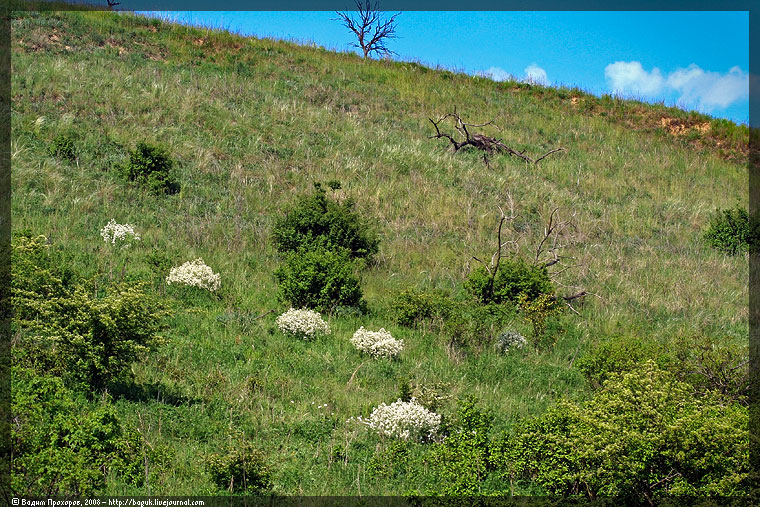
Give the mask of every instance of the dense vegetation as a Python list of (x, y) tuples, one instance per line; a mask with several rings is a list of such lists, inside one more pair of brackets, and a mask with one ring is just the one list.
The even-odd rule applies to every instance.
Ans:
[[(721, 227), (720, 210), (747, 207), (746, 128), (696, 113), (510, 81), (499, 83), (407, 62), (364, 61), (355, 55), (180, 26), (125, 14), (94, 12), (24, 13), (12, 17), (13, 417), (13, 489), (26, 495), (226, 494), (387, 495), (552, 494), (657, 499), (670, 494), (741, 495), (749, 491), (747, 415), (748, 268), (745, 247), (719, 251), (705, 231)], [(477, 151), (453, 153), (431, 139), (429, 118), (455, 109), (475, 121), (494, 120), (511, 146), (534, 153), (561, 145), (565, 150), (532, 167), (509, 155), (492, 156), (487, 167)], [(276, 318), (291, 306), (319, 309), (330, 329), (307, 340), (282, 331)], [(350, 341), (363, 326), (366, 335), (394, 344), (393, 354), (367, 355)], [(556, 209), (571, 220), (560, 235), (545, 238)], [(389, 431), (386, 422), (397, 413), (406, 426)], [(497, 226), (502, 255), (494, 256)]]

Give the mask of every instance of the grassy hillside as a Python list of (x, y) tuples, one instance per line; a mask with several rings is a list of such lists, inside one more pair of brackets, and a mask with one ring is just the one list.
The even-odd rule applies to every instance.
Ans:
[[(582, 400), (593, 391), (574, 364), (611, 338), (632, 337), (668, 347), (679, 338), (701, 338), (746, 349), (748, 333), (748, 266), (746, 256), (726, 256), (708, 247), (700, 238), (716, 208), (747, 207), (746, 127), (664, 107), (590, 96), (578, 90), (545, 88), (514, 82), (494, 82), (410, 63), (363, 61), (355, 55), (168, 24), (127, 15), (97, 12), (20, 13), (12, 20), (12, 230), (43, 234), (70, 270), (103, 286), (115, 279), (140, 280), (172, 307), (162, 345), (132, 367), (135, 383), (110, 391), (118, 416), (138, 430), (151, 448), (165, 448), (168, 462), (144, 487), (130, 486), (118, 477), (107, 478), (105, 494), (216, 494), (204, 458), (243, 438), (262, 450), (273, 470), (274, 491), (286, 494), (395, 494), (430, 491), (440, 479), (430, 467), (428, 445), (410, 444), (410, 456), (422, 463), (413, 473), (375, 473), (367, 470), (392, 443), (346, 420), (397, 399), (403, 378), (415, 386), (435, 386), (444, 396), (439, 411), (453, 419), (459, 399), (472, 394), (495, 414), (493, 432), (508, 430), (519, 418), (537, 416), (561, 399)], [(513, 254), (532, 261), (553, 208), (565, 219), (574, 216), (575, 229), (564, 251), (576, 266), (558, 276), (561, 296), (584, 289), (592, 293), (549, 325), (555, 346), (500, 355), (491, 348), (452, 350), (445, 334), (396, 325), (389, 308), (404, 288), (445, 289), (459, 295), (470, 271), (494, 252), (499, 215), (511, 196), (517, 216), (503, 236), (520, 242)], [(368, 314), (346, 311), (327, 316), (333, 333), (312, 343), (291, 340), (277, 331), (274, 321), (289, 306), (278, 298), (274, 270), (283, 262), (271, 239), (272, 225), (318, 182), (341, 181), (336, 199), (355, 199), (358, 212), (374, 221), (380, 237), (379, 255), (361, 275)], [(507, 155), (492, 156), (488, 167), (476, 151), (453, 153), (427, 120), (455, 110), (468, 122), (495, 123), (480, 130), (533, 157), (559, 146), (565, 149), (532, 166)], [(123, 180), (117, 169), (141, 140), (165, 147), (174, 159), (181, 190), (176, 195), (153, 195)], [(169, 268), (199, 256), (222, 277), (219, 295), (175, 290), (164, 282)], [(385, 328), (407, 345), (399, 360), (368, 360), (348, 340), (358, 327)], [(143, 238), (126, 253), (107, 248), (98, 231), (110, 220), (133, 224)], [(74, 159), (53, 156), (48, 147), (61, 132), (76, 140)], [(531, 326), (516, 313), (510, 327), (529, 337)], [(541, 492), (527, 485), (515, 493)]]

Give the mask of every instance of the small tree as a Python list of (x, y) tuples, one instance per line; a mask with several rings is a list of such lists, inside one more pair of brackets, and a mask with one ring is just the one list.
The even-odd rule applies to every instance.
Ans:
[(378, 3), (371, 4), (370, 0), (356, 0), (357, 12), (353, 14), (336, 12), (344, 25), (356, 35), (358, 42), (351, 45), (364, 51), (362, 56), (366, 59), (370, 53), (385, 54), (394, 54), (385, 45), (387, 40), (395, 38), (396, 19), (400, 12), (384, 20), (378, 8)]

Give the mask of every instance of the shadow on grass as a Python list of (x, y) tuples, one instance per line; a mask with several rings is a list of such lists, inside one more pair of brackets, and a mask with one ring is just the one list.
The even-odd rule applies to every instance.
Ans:
[(116, 383), (112, 385), (110, 391), (115, 399), (122, 398), (129, 401), (136, 402), (144, 402), (155, 401), (164, 404), (175, 406), (195, 404), (202, 401), (198, 399), (189, 397), (181, 393), (175, 389), (159, 383), (143, 383), (139, 384), (131, 380)]

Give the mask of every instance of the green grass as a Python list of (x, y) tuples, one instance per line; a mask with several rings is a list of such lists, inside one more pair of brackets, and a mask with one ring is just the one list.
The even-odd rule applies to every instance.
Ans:
[[(276, 492), (309, 495), (397, 494), (434, 487), (436, 477), (425, 467), (410, 475), (373, 476), (366, 471), (374, 453), (390, 443), (344, 421), (397, 398), (399, 380), (408, 376), (414, 383), (445, 383), (451, 396), (440, 411), (453, 415), (457, 397), (473, 393), (496, 413), (495, 430), (507, 429), (517, 418), (538, 415), (560, 397), (583, 398), (589, 390), (572, 360), (606, 337), (629, 332), (666, 343), (676, 335), (703, 334), (743, 344), (748, 336), (748, 266), (746, 257), (726, 257), (699, 240), (713, 210), (747, 204), (746, 128), (679, 110), (588, 95), (578, 90), (544, 88), (512, 82), (498, 83), (410, 63), (363, 61), (355, 55), (168, 24), (129, 15), (96, 12), (26, 13), (12, 19), (12, 229), (44, 234), (81, 276), (108, 280), (125, 262), (125, 276), (145, 280), (175, 305), (165, 345), (134, 367), (136, 382), (114, 401), (123, 417), (141, 430), (151, 445), (166, 445), (174, 452), (173, 467), (148, 488), (135, 491), (111, 477), (106, 494), (212, 494), (216, 491), (204, 469), (204, 456), (221, 451), (230, 439), (244, 437), (256, 443), (272, 461)], [(505, 357), (488, 350), (478, 354), (448, 354), (444, 336), (394, 326), (386, 311), (393, 297), (408, 286), (457, 290), (475, 264), (471, 257), (491, 257), (499, 214), (511, 194), (524, 231), (519, 252), (530, 260), (553, 208), (566, 217), (575, 212), (576, 241), (566, 249), (578, 266), (559, 280), (597, 294), (562, 319), (565, 327), (551, 352), (521, 351)], [(273, 319), (288, 307), (277, 301), (273, 272), (280, 260), (269, 235), (273, 223), (313, 181), (341, 180), (338, 196), (355, 198), (361, 213), (376, 220), (382, 238), (376, 263), (362, 276), (370, 316), (330, 316), (333, 335), (310, 343), (294, 342), (277, 332)], [(532, 156), (558, 146), (567, 149), (532, 167), (508, 156), (494, 157), (487, 168), (477, 152), (452, 153), (433, 133), (428, 119), (455, 109), (469, 122), (493, 121), (503, 129), (482, 129)], [(165, 146), (177, 161), (181, 193), (157, 197), (121, 181), (117, 169), (140, 140)], [(157, 251), (173, 266), (200, 257), (223, 277), (220, 296), (190, 294), (164, 286), (165, 273), (148, 262)], [(399, 361), (366, 360), (347, 341), (360, 325), (386, 329), (408, 344)], [(143, 241), (117, 260), (98, 233), (110, 219), (135, 225)], [(76, 135), (78, 156), (75, 161), (58, 160), (47, 148), (62, 131)], [(676, 137), (660, 125), (660, 117), (712, 125), (709, 132)], [(411, 455), (425, 457), (425, 445), (412, 445)], [(525, 335), (529, 329), (523, 321), (513, 323)]]

